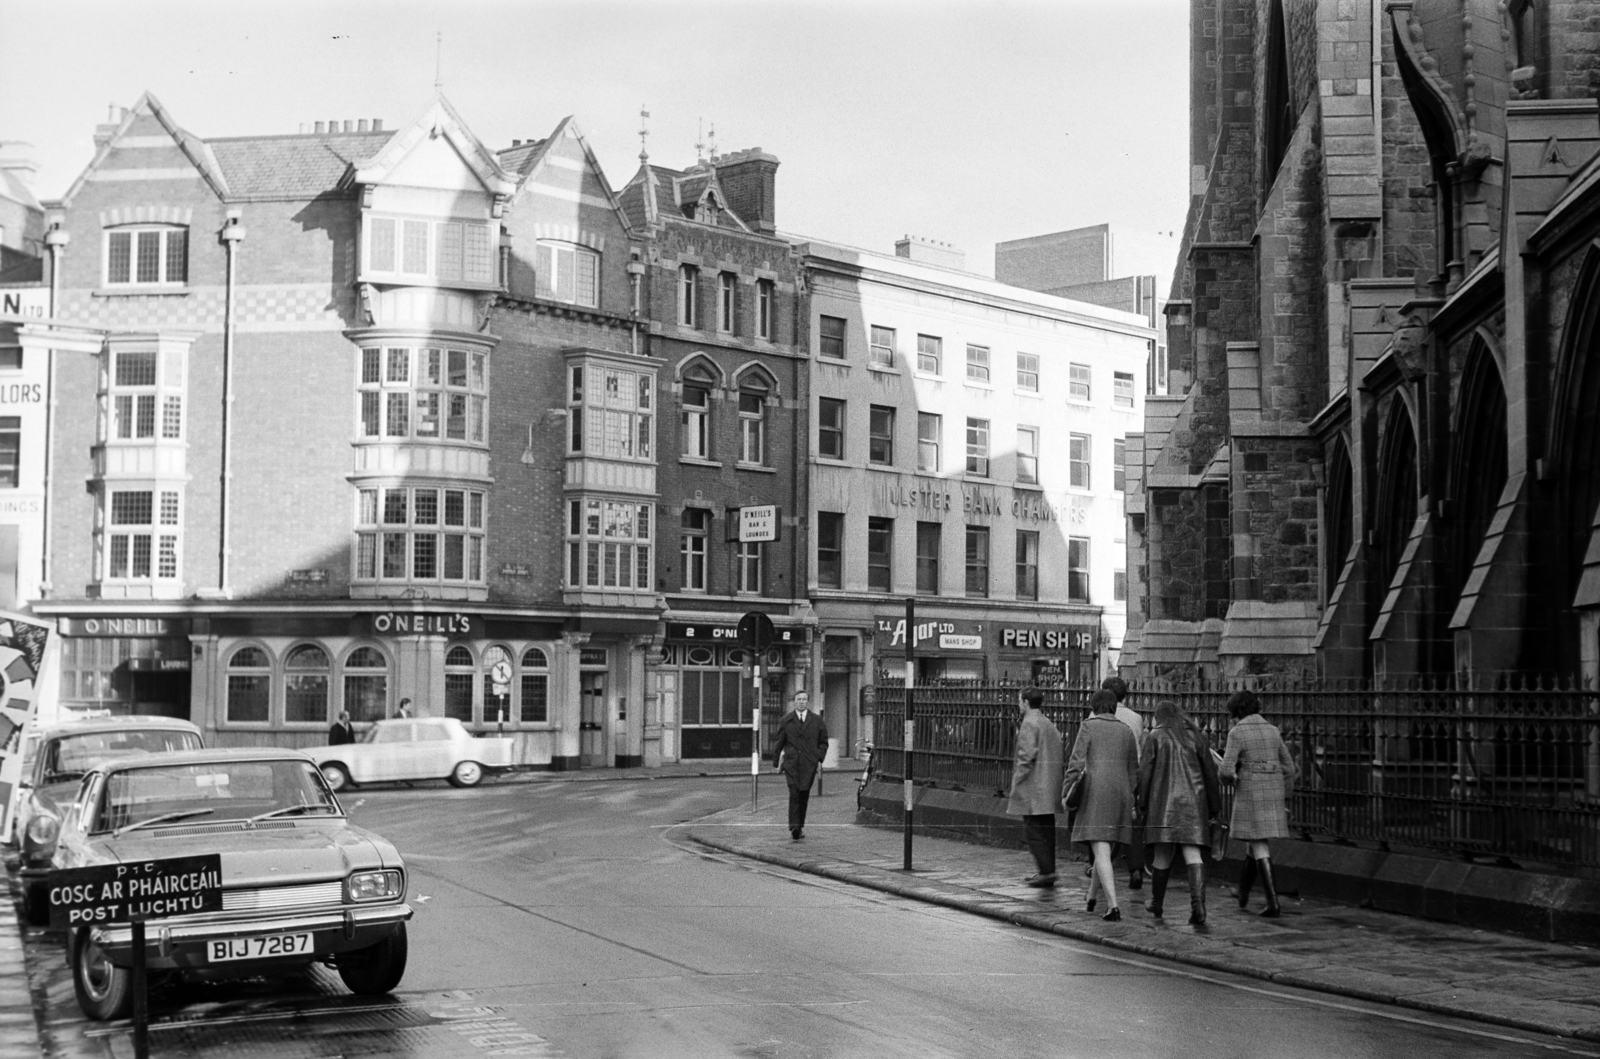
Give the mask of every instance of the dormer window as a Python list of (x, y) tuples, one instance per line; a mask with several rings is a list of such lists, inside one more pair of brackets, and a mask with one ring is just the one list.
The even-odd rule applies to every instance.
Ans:
[(105, 233), (105, 283), (107, 287), (138, 286), (175, 286), (187, 283), (188, 228), (176, 226), (134, 226), (107, 229)]
[(492, 225), (484, 222), (430, 220), (369, 215), (365, 221), (366, 235), (365, 272), (369, 278), (492, 286), (495, 280)]
[(592, 307), (598, 307), (600, 255), (588, 248), (566, 243), (540, 242), (537, 247), (536, 295), (540, 298)]

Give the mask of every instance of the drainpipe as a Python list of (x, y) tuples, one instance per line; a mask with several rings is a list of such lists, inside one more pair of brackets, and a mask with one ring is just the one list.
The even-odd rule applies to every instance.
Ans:
[[(41, 598), (48, 596), (51, 590), (51, 519), (50, 504), (52, 484), (52, 459), (54, 444), (54, 409), (57, 400), (55, 382), (56, 356), (53, 346), (47, 350), (45, 413), (45, 443), (43, 455), (43, 480), (41, 554), (41, 577), (39, 592)], [(63, 218), (59, 215), (51, 217), (51, 226), (43, 238), (51, 256), (50, 284), (48, 313), (53, 322), (60, 314), (61, 269), (66, 247), (70, 241), (70, 234), (62, 228)]]
[(233, 445), (232, 440), (234, 392), (233, 371), (236, 319), (235, 305), (237, 252), (247, 230), (240, 224), (241, 209), (228, 209), (224, 227), (220, 234), (227, 252), (225, 311), (223, 342), (223, 364), (222, 443), (219, 551), (219, 593), (226, 598), (230, 593), (231, 524), (230, 519)]
[(1382, 71), (1383, 17), (1384, 0), (1371, 0), (1371, 95), (1374, 126), (1374, 156), (1379, 202), (1379, 215), (1374, 237), (1373, 260), (1375, 267), (1371, 274), (1376, 277), (1384, 276), (1383, 261), (1384, 237), (1383, 215), (1384, 156)]

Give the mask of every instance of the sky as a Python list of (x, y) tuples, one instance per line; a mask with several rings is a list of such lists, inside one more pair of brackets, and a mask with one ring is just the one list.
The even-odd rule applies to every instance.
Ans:
[(615, 189), (637, 171), (642, 122), (652, 163), (682, 169), (697, 160), (697, 140), (723, 153), (757, 146), (779, 158), (775, 207), (779, 230), (892, 254), (895, 240), (909, 234), (951, 243), (965, 252), (967, 270), (992, 276), (995, 242), (1103, 223), (1113, 226), (1116, 274), (1156, 274), (1165, 296), (1187, 208), (1188, 0), (629, 0), (378, 3), (367, 0), (92, 0), (0, 0), (0, 140), (32, 143), (39, 198), (60, 196), (93, 156), (93, 127), (150, 90), (181, 126), (202, 137), (296, 133), (313, 121), (378, 118), (392, 128), (414, 121), (433, 96), (436, 84), (490, 149), (545, 136), (568, 114), (575, 117)]

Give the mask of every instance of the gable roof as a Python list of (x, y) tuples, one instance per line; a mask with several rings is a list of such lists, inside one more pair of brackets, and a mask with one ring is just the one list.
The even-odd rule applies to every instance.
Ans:
[(224, 199), (228, 198), (228, 185), (213, 153), (204, 140), (190, 133), (177, 124), (152, 92), (145, 91), (133, 107), (124, 112), (121, 122), (108, 140), (99, 147), (93, 159), (80, 174), (60, 201), (65, 205), (69, 204), (93, 173), (109, 155), (138, 119), (146, 115), (154, 117), (218, 197)]
[(423, 138), (444, 136), (457, 151), (486, 190), (496, 196), (509, 195), (515, 185), (511, 177), (502, 167), (498, 159), (472, 132), (440, 92), (416, 121), (390, 138), (374, 155), (354, 168), (352, 182), (363, 184), (380, 184)]
[(374, 155), (396, 134), (393, 129), (376, 132), (223, 138), (208, 141), (226, 179), (231, 199), (308, 199), (338, 187), (348, 170)]
[(585, 162), (603, 190), (606, 201), (630, 234), (639, 228), (621, 202), (619, 196), (612, 188), (586, 138), (573, 117), (569, 115), (561, 120), (549, 136), (537, 142), (503, 150), (498, 153), (502, 163), (516, 175), (516, 191), (520, 191), (536, 177), (550, 156), (552, 148), (565, 137), (576, 141), (585, 158)]
[(735, 227), (742, 231), (752, 231), (729, 206), (712, 163), (699, 162), (688, 170), (678, 171), (644, 162), (619, 196), (623, 211), (637, 227), (663, 220), (662, 210), (666, 209), (669, 216), (694, 220), (698, 205), (709, 195), (715, 196), (718, 206), (718, 226)]

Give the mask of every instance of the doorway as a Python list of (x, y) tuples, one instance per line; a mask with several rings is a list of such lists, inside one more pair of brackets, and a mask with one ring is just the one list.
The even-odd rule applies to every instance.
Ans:
[(825, 672), (823, 684), (823, 716), (831, 736), (837, 739), (841, 758), (853, 756), (853, 750), (857, 736), (858, 722), (851, 707), (851, 674), (847, 672)]
[(606, 672), (581, 672), (580, 680), (580, 767), (602, 767), (608, 763), (605, 752)]

